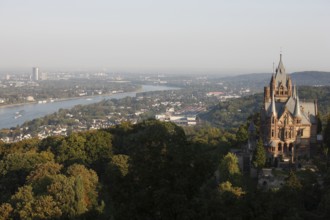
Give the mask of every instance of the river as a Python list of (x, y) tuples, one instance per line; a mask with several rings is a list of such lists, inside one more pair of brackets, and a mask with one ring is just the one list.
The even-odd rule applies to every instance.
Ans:
[[(0, 108), (0, 128), (6, 128), (15, 127), (18, 125), (22, 125), (26, 121), (32, 120), (36, 118), (39, 118), (52, 113), (56, 112), (60, 109), (69, 109), (77, 105), (86, 105), (98, 102), (104, 99), (120, 99), (126, 97), (136, 97), (137, 92), (127, 92), (125, 93), (121, 93), (109, 95), (101, 95), (90, 97), (84, 97), (66, 100), (45, 103), (39, 104), (26, 104), (17, 106)], [(141, 90), (139, 92), (163, 91), (166, 90), (175, 90), (179, 88), (172, 88), (174, 87), (161, 86), (143, 85)]]

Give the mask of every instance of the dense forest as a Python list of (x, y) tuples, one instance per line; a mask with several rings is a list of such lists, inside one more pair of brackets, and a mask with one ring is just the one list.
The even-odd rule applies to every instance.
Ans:
[[(154, 120), (148, 120), (134, 125), (126, 123), (104, 130), (74, 133), (66, 137), (54, 136), (42, 140), (32, 139), (10, 144), (0, 143), (0, 219), (151, 219), (297, 219), (328, 219), (330, 215), (330, 174), (326, 157), (318, 157), (320, 173), (308, 171), (290, 172), (283, 187), (277, 190), (265, 191), (257, 187), (256, 180), (242, 174), (238, 167), (237, 157), (228, 151), (239, 144), (239, 138), (221, 129), (208, 126), (200, 127), (181, 128), (172, 123), (165, 123)], [(321, 174), (325, 182), (317, 182)], [(215, 177), (215, 171), (219, 172), (219, 178)]]

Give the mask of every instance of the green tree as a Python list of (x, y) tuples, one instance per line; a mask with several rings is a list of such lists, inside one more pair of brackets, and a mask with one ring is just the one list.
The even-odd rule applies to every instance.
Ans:
[(86, 138), (80, 133), (74, 133), (69, 136), (65, 138), (65, 139), (58, 148), (57, 161), (63, 163), (63, 162), (68, 165), (76, 163), (80, 163), (84, 164), (86, 162), (87, 158), (87, 154), (85, 150), (85, 146)]
[[(74, 164), (68, 168), (67, 173), (69, 175), (75, 179), (74, 182), (74, 188), (76, 195), (77, 203), (83, 204), (84, 208), (79, 207), (81, 208), (78, 210), (90, 210), (97, 206), (98, 192), (97, 193), (98, 181), (98, 177), (95, 171), (91, 169), (87, 169), (85, 166), (78, 164)], [(77, 213), (81, 214), (80, 212)]]
[(32, 208), (33, 208), (33, 213), (32, 215), (33, 219), (51, 219), (58, 218), (62, 216), (62, 212), (55, 201), (54, 200), (52, 196), (46, 195), (43, 195), (36, 197), (34, 200)]
[(302, 185), (300, 181), (297, 177), (295, 173), (291, 170), (289, 173), (289, 175), (285, 182), (285, 187), (289, 189), (289, 190), (296, 191), (300, 191), (302, 189)]
[(239, 187), (236, 187), (232, 186), (232, 184), (228, 181), (226, 181), (220, 184), (219, 185), (218, 190), (219, 188), (220, 193), (230, 193), (234, 195), (236, 197), (240, 197), (246, 193), (241, 189), (243, 188)]
[(54, 176), (54, 177), (51, 184), (47, 187), (47, 194), (52, 196), (57, 204), (61, 211), (63, 216), (69, 217), (73, 217), (76, 216), (75, 203), (75, 197), (74, 184), (75, 178), (71, 177), (68, 177), (62, 174), (61, 174)]
[(257, 143), (256, 147), (253, 154), (252, 162), (255, 168), (259, 171), (265, 166), (266, 160), (266, 153), (264, 148), (263, 143), (261, 139), (259, 139)]
[(46, 163), (40, 164), (28, 175), (26, 179), (26, 183), (31, 185), (36, 193), (42, 194), (46, 192), (47, 192), (47, 188), (52, 182), (54, 177), (60, 173), (63, 166), (59, 164), (52, 162), (48, 162)]
[(33, 210), (34, 194), (31, 186), (23, 186), (18, 189), (18, 192), (15, 193), (15, 195), (13, 195), (11, 199), (11, 204), (12, 202), (14, 208), (14, 212), (15, 216), (20, 219), (32, 219), (33, 217)]
[(11, 215), (13, 211), (13, 210), (12, 206), (8, 203), (4, 203), (0, 205), (0, 220), (7, 220), (11, 219)]
[(248, 133), (246, 125), (241, 125), (238, 129), (237, 133), (236, 134), (236, 138), (238, 143), (242, 145), (242, 144), (246, 144), (248, 140)]
[(113, 153), (112, 146), (112, 135), (108, 132), (100, 130), (96, 131), (92, 131), (88, 132), (85, 134), (86, 138), (85, 146), (84, 147), (84, 152), (85, 150), (87, 156), (86, 160), (86, 164), (87, 164), (100, 175), (104, 173), (105, 171), (106, 166), (110, 160), (111, 157)]
[(230, 152), (226, 155), (225, 155), (221, 162), (219, 166), (220, 178), (220, 182), (230, 181), (230, 182), (235, 184), (240, 184), (241, 173), (239, 167), (238, 163), (238, 159), (236, 155)]
[(24, 153), (19, 153), (21, 152), (7, 154), (0, 162), (0, 189), (1, 187), (0, 201), (8, 200), (13, 193), (17, 191), (17, 189), (25, 184), (26, 178), (30, 172), (36, 168), (40, 164), (45, 163), (49, 161), (53, 161), (54, 155), (49, 152), (45, 152), (37, 153), (33, 151), (29, 151)]
[(112, 158), (110, 165), (110, 169), (118, 170), (121, 176), (126, 176), (128, 174), (129, 166), (128, 162), (129, 160), (129, 156), (127, 155), (120, 154), (118, 155), (114, 155)]

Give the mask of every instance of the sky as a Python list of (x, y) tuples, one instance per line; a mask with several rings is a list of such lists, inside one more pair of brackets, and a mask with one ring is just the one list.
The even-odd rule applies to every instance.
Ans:
[(273, 62), (278, 63), (280, 53), (283, 53), (283, 62), (288, 72), (305, 71), (309, 70), (330, 71), (330, 0), (167, 0), (6, 0), (0, 0), (0, 71), (31, 71), (32, 66), (37, 66), (44, 71), (67, 70), (89, 70), (113, 72), (153, 73), (214, 73), (218, 74), (272, 72)]

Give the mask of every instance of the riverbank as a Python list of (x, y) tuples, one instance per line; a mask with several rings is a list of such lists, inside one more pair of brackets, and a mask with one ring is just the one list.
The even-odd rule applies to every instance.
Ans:
[[(24, 122), (39, 118), (56, 112), (60, 109), (68, 109), (72, 108), (77, 105), (86, 105), (94, 103), (99, 102), (105, 99), (120, 99), (126, 97), (126, 96), (135, 97), (137, 93), (146, 92), (150, 92), (164, 90), (175, 90), (180, 88), (161, 86), (142, 85), (142, 89), (138, 88), (133, 92), (112, 93), (90, 96), (73, 97), (69, 98), (61, 99), (57, 99), (52, 102), (43, 103), (39, 104), (36, 102), (21, 103), (17, 104), (12, 104), (0, 107), (0, 128), (9, 128), (14, 127), (21, 126)], [(17, 112), (24, 111), (25, 112), (20, 115), (22, 116), (17, 117)]]
[(104, 96), (109, 96), (124, 93), (134, 92), (137, 93), (142, 90), (140, 87), (139, 89), (132, 91), (126, 91), (115, 93), (107, 93), (94, 95), (86, 96), (81, 96), (66, 98), (58, 98), (49, 100), (45, 100), (48, 102), (42, 103), (37, 102), (39, 101), (34, 101), (19, 103), (12, 104), (8, 104), (0, 105), (0, 109), (3, 108), (9, 108), (16, 107), (33, 104), (43, 104), (56, 102), (67, 101), (73, 100), (86, 98), (86, 99), (95, 97)]
[(30, 104), (37, 104), (37, 102), (35, 101), (31, 102), (26, 102), (22, 103), (10, 104), (0, 105), (0, 109), (5, 108), (9, 108), (22, 106)]

